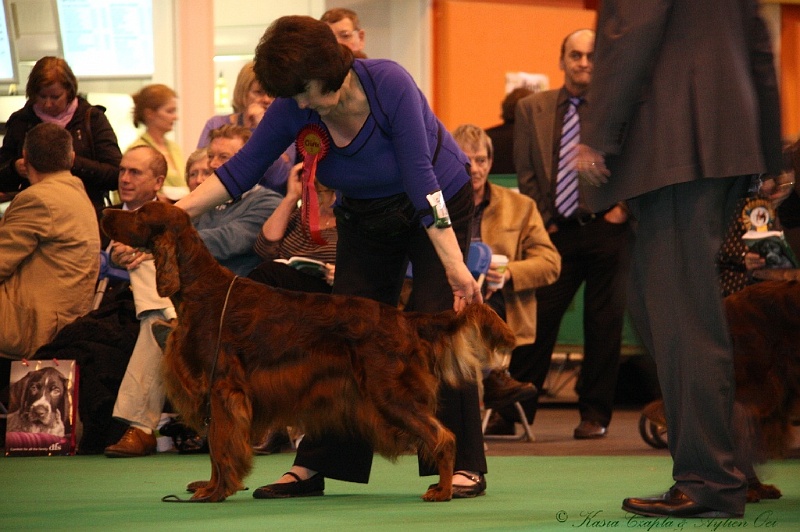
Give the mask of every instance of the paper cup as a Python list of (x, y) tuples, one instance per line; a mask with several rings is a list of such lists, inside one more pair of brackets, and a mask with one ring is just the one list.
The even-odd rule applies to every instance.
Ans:
[[(491, 259), (491, 263), (494, 264), (497, 269), (500, 273), (505, 273), (506, 268), (509, 261), (508, 257), (504, 255), (498, 254), (493, 254)], [(487, 283), (488, 288), (495, 290), (498, 290), (502, 288), (504, 283), (504, 278), (501, 278), (501, 281), (498, 283), (491, 282)]]

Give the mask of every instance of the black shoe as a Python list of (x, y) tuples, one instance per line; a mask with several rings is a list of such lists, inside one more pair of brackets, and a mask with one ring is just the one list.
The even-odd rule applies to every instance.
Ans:
[(484, 435), (516, 435), (515, 423), (506, 419), (496, 411), (493, 411), (489, 419)]
[(691, 499), (678, 488), (674, 487), (667, 492), (660, 496), (651, 498), (627, 498), (623, 501), (622, 509), (635, 514), (652, 517), (699, 518), (741, 518), (743, 514), (739, 514), (715, 510), (709, 507), (702, 506)]
[(262, 499), (289, 498), (296, 497), (319, 496), (324, 495), (324, 477), (319, 472), (305, 480), (301, 480), (298, 475), (290, 471), (286, 473), (296, 479), (296, 482), (282, 483), (275, 483), (263, 486), (256, 489), (253, 494), (253, 498)]
[[(453, 474), (455, 475), (463, 476), (475, 482), (471, 485), (452, 485), (453, 492), (451, 497), (455, 498), (473, 498), (479, 496), (484, 495), (487, 487), (487, 483), (484, 475), (482, 474), (475, 475), (465, 471), (458, 471)], [(437, 484), (431, 484), (427, 489), (432, 489), (438, 486), (438, 482)]]
[(574, 431), (574, 439), (598, 439), (606, 436), (607, 432), (607, 428), (598, 422), (587, 420), (582, 420), (578, 426)]
[(484, 395), (484, 405), (488, 408), (497, 409), (522, 401), (531, 400), (535, 398), (537, 394), (537, 388), (531, 383), (524, 383), (514, 380), (506, 370), (495, 369), (490, 371), (488, 375), (483, 379)]

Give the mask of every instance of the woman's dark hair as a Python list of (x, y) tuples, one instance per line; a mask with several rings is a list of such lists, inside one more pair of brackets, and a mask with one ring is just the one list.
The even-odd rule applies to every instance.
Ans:
[(70, 103), (76, 97), (78, 85), (76, 77), (66, 61), (64, 59), (52, 56), (45, 56), (38, 60), (35, 64), (29, 75), (26, 87), (26, 97), (29, 99), (35, 98), (42, 89), (56, 83), (60, 84), (67, 93), (67, 103)]
[(269, 26), (256, 47), (254, 71), (265, 92), (274, 97), (291, 97), (306, 91), (309, 81), (319, 80), (323, 94), (333, 92), (340, 88), (353, 63), (353, 55), (349, 48), (338, 43), (334, 33), (326, 23), (307, 16), (286, 16), (278, 19)]

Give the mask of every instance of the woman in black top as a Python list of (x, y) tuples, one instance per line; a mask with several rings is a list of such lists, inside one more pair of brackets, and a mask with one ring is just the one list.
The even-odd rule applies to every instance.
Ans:
[(71, 172), (83, 181), (88, 195), (98, 212), (103, 208), (105, 198), (109, 191), (117, 189), (118, 177), (118, 166), (122, 155), (113, 129), (105, 115), (103, 107), (91, 105), (87, 100), (77, 94), (77, 81), (68, 64), (61, 58), (46, 56), (37, 61), (29, 76), (26, 88), (27, 103), (9, 117), (6, 125), (7, 129), (0, 152), (0, 191), (11, 192), (27, 188), (29, 184), (22, 160), (22, 146), (27, 131), (41, 122), (52, 122), (64, 127), (73, 135), (73, 146), (76, 156)]

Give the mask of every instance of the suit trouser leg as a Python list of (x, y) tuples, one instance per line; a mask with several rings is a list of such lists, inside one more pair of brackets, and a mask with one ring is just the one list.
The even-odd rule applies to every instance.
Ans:
[(715, 258), (723, 239), (731, 208), (743, 191), (746, 178), (706, 179), (666, 187), (633, 199), (630, 204), (638, 225), (635, 243), (630, 308), (643, 342), (655, 359), (664, 401), (669, 438), (669, 448), (674, 461), (673, 476), (677, 487), (698, 503), (722, 511), (741, 513), (744, 509), (746, 487), (743, 475), (734, 465), (734, 445), (732, 431), (732, 413), (735, 388), (732, 347), (719, 290)]
[(619, 366), (626, 301), (626, 293), (631, 253), (631, 229), (629, 223), (611, 224), (602, 219), (597, 219), (581, 233), (584, 261), (587, 265), (584, 298), (583, 326), (584, 332), (584, 354), (576, 389), (581, 420), (595, 421), (607, 427), (611, 420)]

